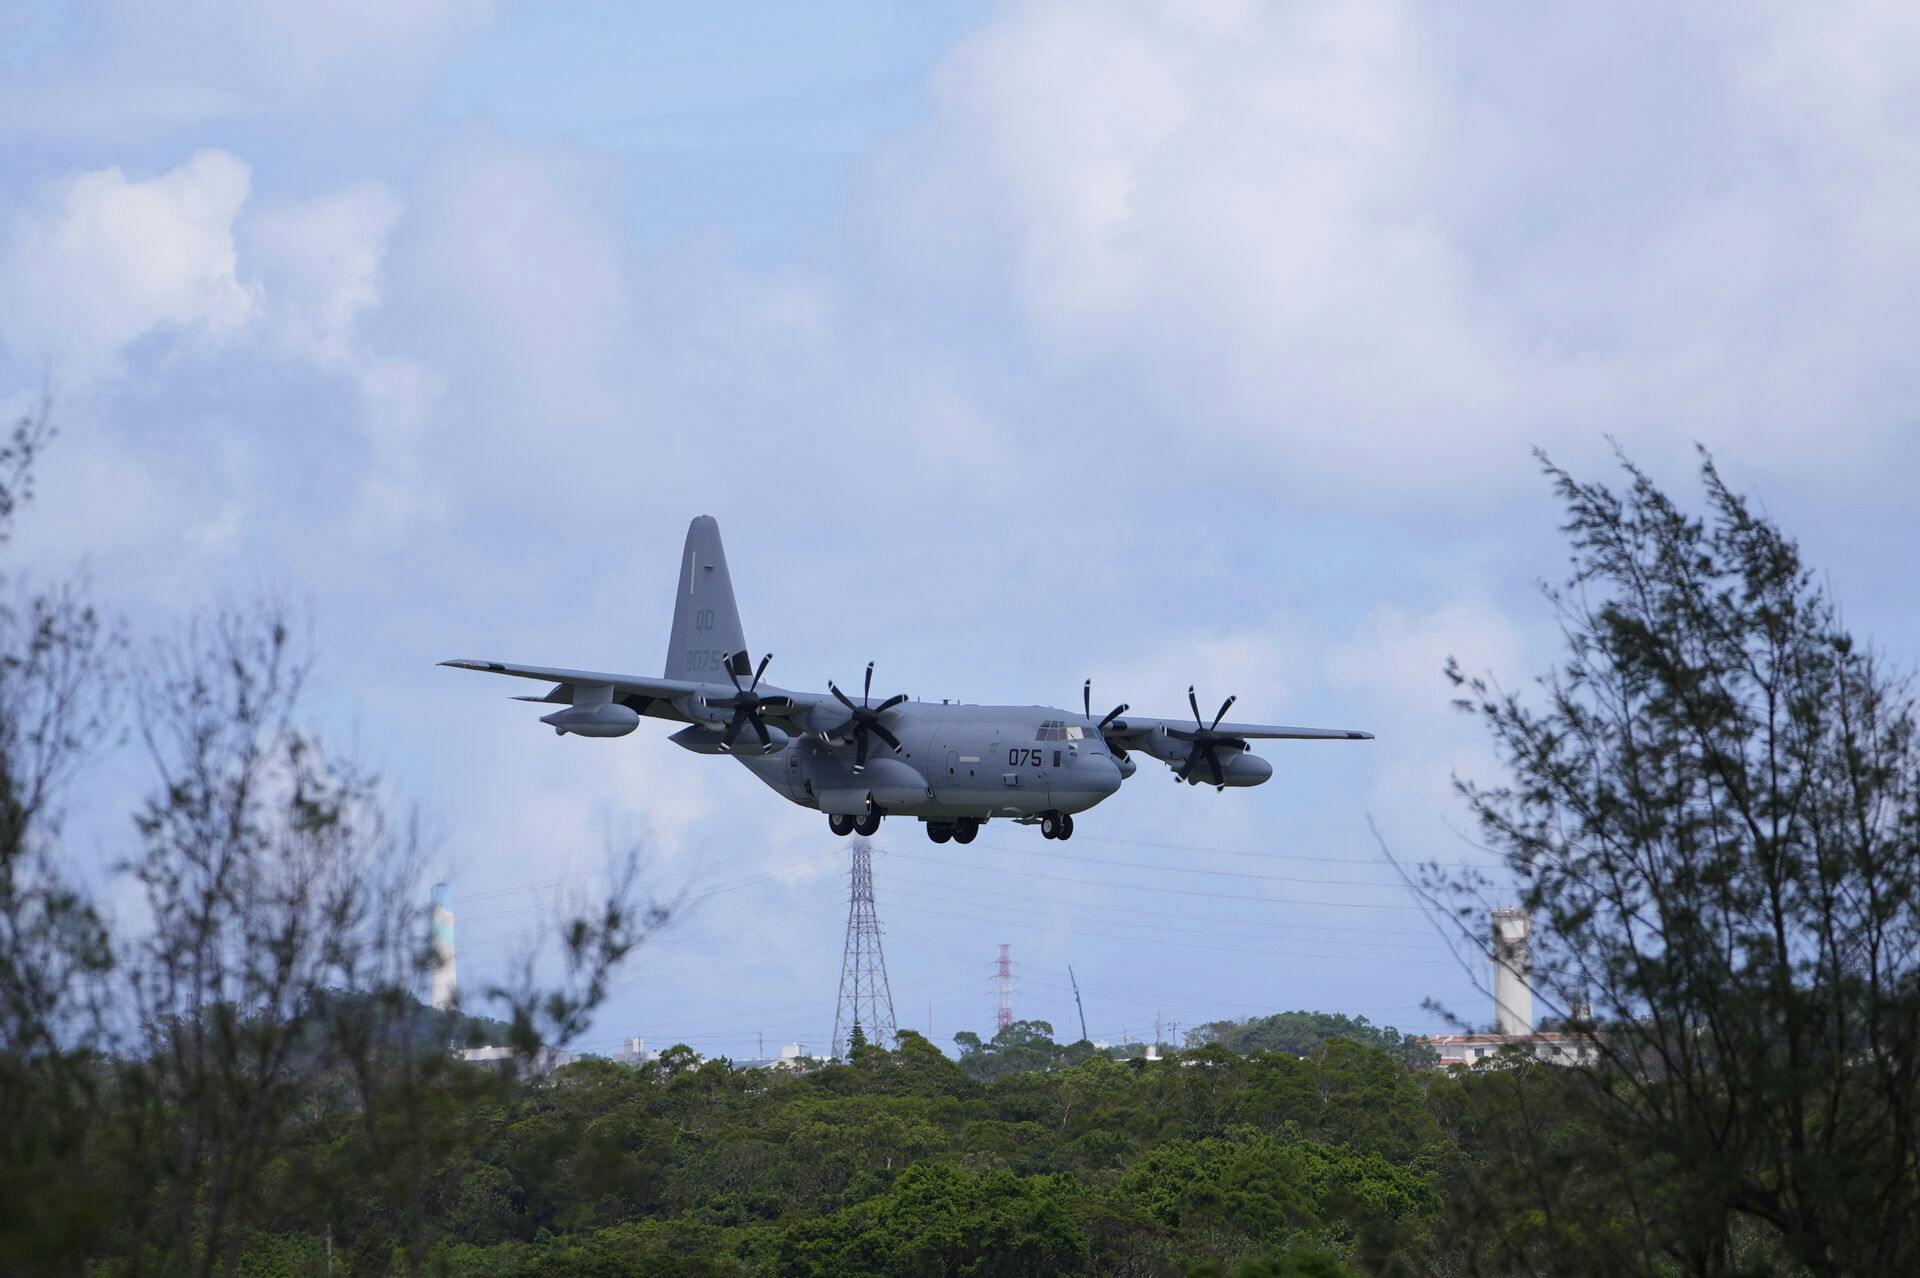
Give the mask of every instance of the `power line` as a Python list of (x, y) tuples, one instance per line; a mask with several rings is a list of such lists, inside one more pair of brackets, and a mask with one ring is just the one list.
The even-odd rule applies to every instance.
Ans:
[(1229, 871), (1190, 866), (1170, 866), (1077, 855), (1040, 849), (1019, 849), (993, 844), (979, 844), (977, 849), (1024, 857), (1036, 857), (1159, 872), (1203, 875), (1272, 882), (1321, 886), (1355, 886), (1401, 890), (1403, 885), (1400, 881), (1386, 882), (1271, 875), (1240, 871)]
[[(1343, 938), (1298, 938), (1263, 936), (1253, 936), (1246, 939), (1308, 942), (1313, 939), (1325, 945), (1368, 946), (1377, 949), (1408, 950), (1431, 953), (1445, 953), (1445, 947), (1428, 943), (1382, 942), (1365, 939)], [(1219, 923), (1227, 923), (1255, 927), (1264, 926), (1257, 920), (1220, 920), (1211, 928), (1184, 928), (1152, 923), (1133, 923), (1123, 920), (1092, 919), (1086, 921), (1132, 927), (1149, 931), (1171, 932), (1225, 939), (1235, 934), (1220, 932)], [(1055, 920), (1055, 916), (1050, 910), (998, 904), (997, 910)], [(914, 900), (950, 903), (947, 897), (890, 888), (892, 895)], [(1181, 918), (1186, 916), (1156, 912), (1144, 912), (1158, 917)]]
[[(1259, 901), (1267, 904), (1357, 909), (1375, 909), (1420, 912), (1420, 906), (1251, 897), (1247, 895), (1161, 887), (1154, 885), (1094, 880), (1046, 874), (1032, 871), (1019, 871), (1028, 877), (1085, 886), (1105, 887), (1114, 889), (1147, 891), (1159, 894), (1190, 896), (1239, 901)], [(897, 857), (936, 864), (949, 864), (940, 858), (907, 853), (894, 852)]]

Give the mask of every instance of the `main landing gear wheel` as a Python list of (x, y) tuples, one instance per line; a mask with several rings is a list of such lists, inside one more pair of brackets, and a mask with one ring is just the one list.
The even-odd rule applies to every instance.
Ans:
[(954, 842), (967, 845), (973, 841), (979, 829), (979, 820), (970, 818), (963, 818), (955, 823), (951, 836)]
[(858, 819), (854, 825), (855, 832), (863, 836), (871, 836), (878, 832), (881, 822), (881, 814), (876, 811), (871, 811)]
[(1042, 817), (1040, 824), (1042, 837), (1052, 840), (1065, 840), (1071, 838), (1073, 831), (1073, 821), (1071, 815), (1050, 813)]
[(830, 831), (835, 835), (844, 837), (853, 833), (856, 827), (856, 818), (838, 814), (830, 814), (829, 819)]
[(937, 844), (944, 844), (954, 837), (955, 831), (953, 826), (929, 822), (927, 832), (931, 841)]

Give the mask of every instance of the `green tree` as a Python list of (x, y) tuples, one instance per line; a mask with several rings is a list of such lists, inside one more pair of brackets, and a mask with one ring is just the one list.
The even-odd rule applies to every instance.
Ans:
[(1072, 1213), (1077, 1192), (1069, 1178), (1052, 1176), (1024, 1178), (1003, 1171), (975, 1175), (947, 1165), (929, 1163), (910, 1168), (882, 1195), (837, 1213), (796, 1224), (781, 1241), (779, 1270), (782, 1274), (843, 1278), (954, 1274), (1041, 1275), (1073, 1270), (1088, 1253), (1088, 1241)]
[[(1627, 461), (1624, 492), (1544, 466), (1565, 507), (1573, 570), (1564, 587), (1547, 592), (1567, 643), (1563, 661), (1529, 698), (1449, 666), (1465, 707), (1484, 721), (1511, 778), (1462, 787), (1536, 925), (1534, 980), (1548, 1009), (1593, 1032), (1599, 1059), (1568, 1098), (1574, 1123), (1595, 1131), (1602, 1175), (1637, 1232), (1637, 1267), (1721, 1274), (1745, 1264), (1753, 1234), (1772, 1239), (1810, 1273), (1920, 1270), (1920, 1068), (1920, 765), (1909, 689), (1841, 625), (1837, 607), (1792, 540), (1730, 488), (1704, 458), (1705, 515), (1690, 514)], [(1477, 883), (1453, 881), (1468, 934), (1485, 936)], [(1508, 1151), (1541, 1166), (1550, 1150)]]
[(984, 1041), (973, 1031), (959, 1031), (954, 1040), (961, 1050), (959, 1064), (968, 1076), (979, 1081), (990, 1081), (1029, 1071), (1044, 1071), (1068, 1062), (1073, 1055), (1052, 1040), (1053, 1028), (1049, 1022), (1034, 1020), (1017, 1020), (997, 1031), (993, 1039)]
[(1254, 1051), (1284, 1052), (1299, 1056), (1315, 1055), (1330, 1039), (1340, 1038), (1379, 1049), (1414, 1065), (1436, 1065), (1439, 1056), (1423, 1038), (1401, 1034), (1396, 1028), (1373, 1026), (1365, 1016), (1351, 1017), (1341, 1014), (1300, 1010), (1239, 1021), (1216, 1021), (1198, 1027), (1186, 1034), (1187, 1047), (1218, 1045), (1243, 1056)]

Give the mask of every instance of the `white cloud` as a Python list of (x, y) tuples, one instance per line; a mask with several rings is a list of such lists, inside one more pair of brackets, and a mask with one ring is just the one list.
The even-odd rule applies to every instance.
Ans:
[(1389, 605), (1376, 609), (1342, 641), (1328, 646), (1325, 664), (1326, 684), (1354, 706), (1354, 712), (1376, 736), (1370, 808), (1388, 835), (1402, 840), (1399, 850), (1416, 849), (1411, 859), (1426, 860), (1445, 840), (1442, 820), (1460, 832), (1472, 832), (1471, 820), (1452, 790), (1454, 777), (1490, 782), (1502, 775), (1482, 725), (1452, 705), (1455, 694), (1442, 673), (1448, 658), (1456, 658), (1469, 675), (1488, 672), (1511, 686), (1520, 686), (1536, 667), (1526, 634), (1507, 613), (1483, 599), (1462, 598), (1422, 611)]
[(388, 236), (403, 207), (397, 197), (382, 184), (366, 182), (307, 201), (272, 201), (254, 206), (239, 229), (251, 278), (258, 280), (269, 301), (270, 327), (279, 341), (291, 351), (322, 364), (346, 365), (355, 361), (360, 318), (382, 298), (381, 270)]
[(164, 333), (189, 341), (218, 343), (242, 329), (253, 315), (256, 298), (238, 277), (233, 224), (250, 191), (249, 166), (226, 152), (206, 149), (171, 171), (146, 181), (130, 180), (118, 167), (78, 174), (48, 188), (38, 202), (14, 216), (0, 261), (0, 337), (19, 359), (52, 361), (57, 373), (73, 372), (80, 380), (112, 366), (126, 348), (150, 335)]
[(1908, 337), (1920, 318), (1920, 24), (1902, 7), (1860, 2), (1809, 16), (1795, 6), (1679, 15), (1664, 6), (1610, 10), (1604, 22), (1451, 13), (1398, 2), (1115, 6), (1065, 1), (1003, 6), (936, 74), (930, 121), (896, 145), (875, 169), (868, 213), (908, 291), (937, 290), (954, 304), (1009, 309), (1041, 368), (1110, 376), (1124, 410), (1112, 428), (1147, 438), (1191, 422), (1180, 443), (1201, 470), (1246, 473), (1298, 500), (1346, 503), (1357, 488), (1379, 501), (1458, 503), (1457, 489), (1528, 483), (1522, 448), (1535, 442), (1587, 454), (1608, 431), (1650, 456), (1700, 438), (1783, 474), (1838, 456), (1840, 471), (1912, 447)]

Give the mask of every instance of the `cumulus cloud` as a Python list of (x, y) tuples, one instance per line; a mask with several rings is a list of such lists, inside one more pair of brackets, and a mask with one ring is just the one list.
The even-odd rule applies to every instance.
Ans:
[(1437, 820), (1451, 821), (1456, 830), (1471, 830), (1466, 814), (1453, 791), (1454, 777), (1487, 781), (1501, 774), (1482, 726), (1452, 706), (1453, 694), (1442, 673), (1448, 658), (1457, 658), (1468, 673), (1489, 672), (1508, 686), (1521, 687), (1534, 672), (1528, 634), (1507, 612), (1484, 599), (1464, 598), (1421, 610), (1386, 604), (1372, 611), (1349, 635), (1325, 648), (1325, 683), (1348, 701), (1376, 734), (1370, 807), (1389, 831), (1413, 836), (1421, 849), (1433, 847)]
[(362, 316), (380, 301), (383, 285), (381, 270), (389, 234), (403, 207), (397, 196), (383, 184), (364, 182), (305, 201), (273, 201), (253, 207), (240, 229), (250, 274), (270, 299), (269, 326), (285, 348), (302, 357), (337, 366), (352, 363), (360, 346), (358, 328)]
[(0, 257), (0, 337), (18, 358), (51, 360), (59, 370), (75, 369), (83, 376), (112, 364), (127, 347), (153, 334), (168, 333), (189, 341), (218, 342), (240, 330), (253, 315), (256, 298), (238, 277), (233, 224), (251, 188), (248, 165), (226, 152), (206, 149), (171, 171), (147, 180), (132, 180), (117, 167), (75, 175), (49, 187), (38, 202), (15, 215)]
[(1146, 434), (1193, 422), (1183, 443), (1215, 468), (1252, 462), (1277, 489), (1310, 501), (1349, 491), (1325, 480), (1364, 475), (1377, 499), (1446, 498), (1449, 479), (1526, 474), (1511, 462), (1526, 443), (1592, 442), (1605, 430), (1660, 449), (1694, 438), (1738, 446), (1759, 464), (1785, 471), (1838, 448), (1857, 460), (1910, 448), (1907, 336), (1920, 321), (1919, 59), (1912, 15), (1864, 1), (1810, 17), (1790, 6), (1677, 14), (1667, 5), (1611, 9), (1595, 23), (1498, 11), (1459, 15), (1390, 0), (1335, 6), (1308, 3), (1114, 6), (1065, 0), (1003, 7), (935, 75), (930, 119), (875, 166), (872, 221), (908, 284), (1011, 313), (1038, 358), (1055, 370), (1091, 369), (1123, 387), (1120, 423)]

